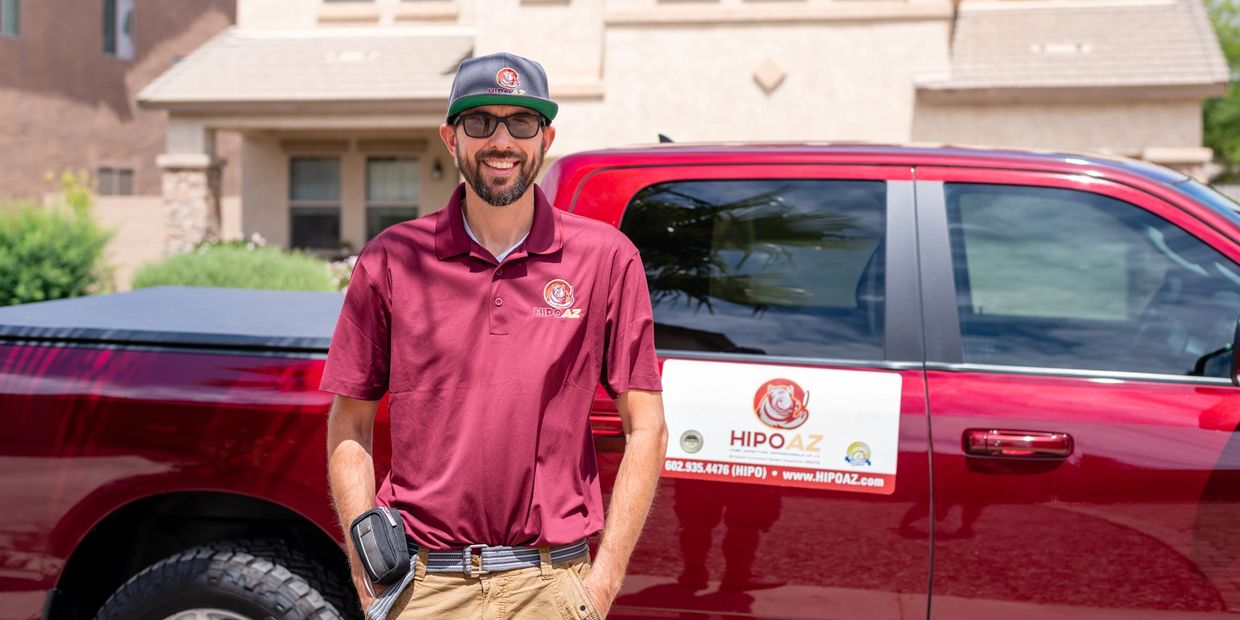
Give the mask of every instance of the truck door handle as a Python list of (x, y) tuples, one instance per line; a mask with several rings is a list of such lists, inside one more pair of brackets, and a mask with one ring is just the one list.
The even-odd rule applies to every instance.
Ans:
[(1070, 435), (1064, 433), (992, 429), (969, 429), (963, 433), (963, 447), (966, 454), (978, 456), (1063, 459), (1073, 452), (1073, 441)]

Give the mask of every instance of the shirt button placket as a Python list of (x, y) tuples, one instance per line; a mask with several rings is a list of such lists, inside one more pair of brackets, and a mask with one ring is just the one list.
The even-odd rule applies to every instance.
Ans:
[(503, 267), (495, 269), (490, 291), (491, 304), (489, 316), (490, 332), (493, 335), (504, 335), (508, 334), (508, 326), (507, 313), (504, 309), (505, 302), (503, 292), (503, 282), (500, 278), (503, 272)]

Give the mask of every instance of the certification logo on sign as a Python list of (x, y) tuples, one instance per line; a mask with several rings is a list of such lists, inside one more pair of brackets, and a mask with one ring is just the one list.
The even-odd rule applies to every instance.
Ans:
[(747, 483), (837, 490), (890, 495), (895, 489), (902, 377), (893, 372), (836, 370), (777, 365), (667, 359), (663, 368), (663, 397), (670, 436), (681, 439), (669, 443), (663, 476), (678, 478), (724, 480)]

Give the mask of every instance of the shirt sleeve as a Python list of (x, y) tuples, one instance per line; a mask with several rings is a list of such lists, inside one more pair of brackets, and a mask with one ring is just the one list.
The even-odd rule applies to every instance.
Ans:
[(662, 386), (654, 340), (653, 315), (645, 272), (639, 253), (626, 239), (625, 248), (619, 253), (623, 258), (614, 266), (612, 283), (608, 294), (603, 363), (601, 383), (611, 398), (632, 389), (662, 391)]
[(321, 390), (360, 400), (378, 400), (386, 393), (389, 383), (390, 353), (390, 297), (386, 283), (386, 262), (379, 244), (371, 243), (360, 254), (349, 281), (343, 306), (330, 343), (328, 355), (320, 385)]

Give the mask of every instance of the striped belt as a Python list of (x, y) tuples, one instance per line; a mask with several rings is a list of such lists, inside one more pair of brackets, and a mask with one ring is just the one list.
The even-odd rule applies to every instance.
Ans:
[[(471, 577), (489, 573), (529, 567), (540, 566), (539, 548), (495, 546), (476, 544), (458, 550), (428, 551), (427, 572), (450, 572), (463, 573)], [(410, 568), (400, 582), (389, 588), (373, 602), (366, 612), (367, 620), (386, 620), (397, 598), (414, 578), (418, 558), (419, 546), (409, 540)], [(578, 557), (585, 554), (588, 549), (587, 541), (583, 539), (575, 543), (550, 549), (550, 558), (553, 563)]]
[[(471, 577), (489, 573), (538, 566), (540, 562), (539, 549), (531, 547), (488, 546), (481, 544), (474, 544), (458, 550), (428, 551), (427, 560), (427, 572), (454, 572), (463, 573)], [(579, 557), (588, 551), (587, 541), (583, 539), (574, 543), (549, 549), (552, 563)], [(411, 559), (416, 558), (420, 547), (415, 543), (409, 540), (408, 545)]]

